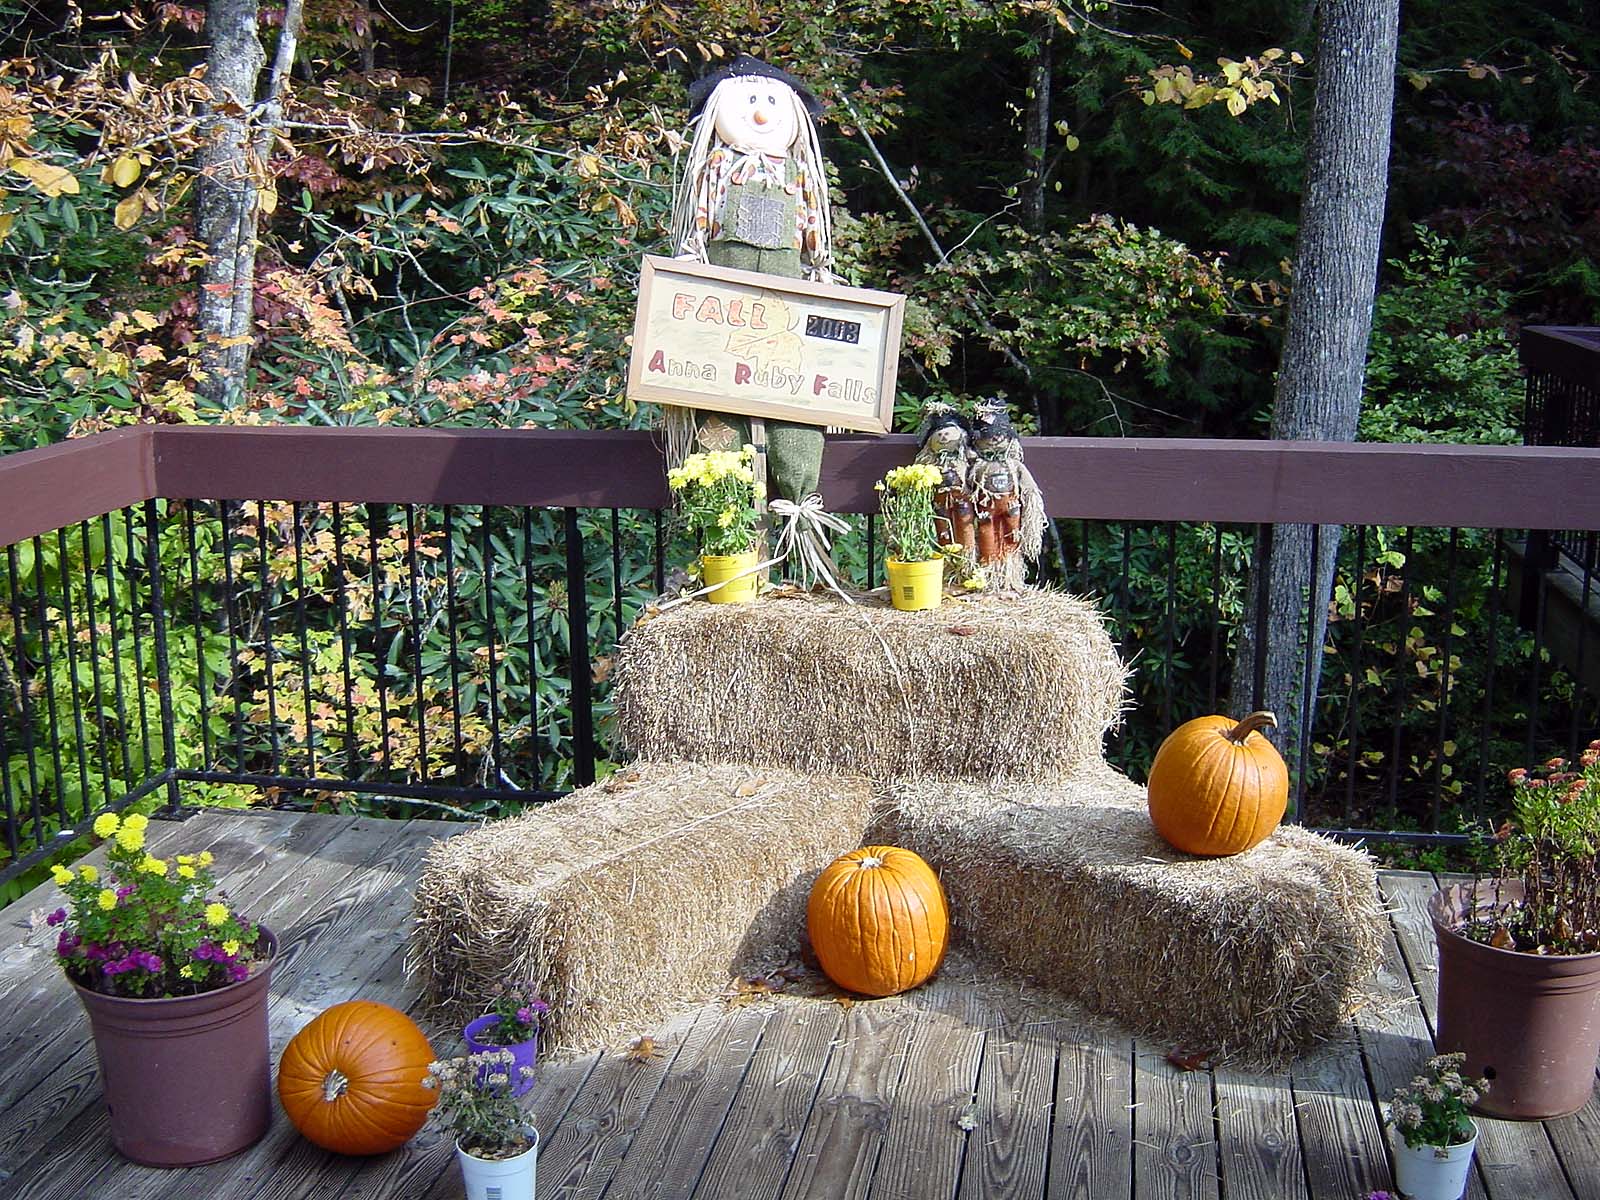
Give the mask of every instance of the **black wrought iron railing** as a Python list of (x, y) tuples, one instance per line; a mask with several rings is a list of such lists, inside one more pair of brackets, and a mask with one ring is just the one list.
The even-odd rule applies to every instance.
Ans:
[[(693, 552), (668, 519), (659, 452), (646, 433), (144, 427), (0, 459), (0, 885), (11, 883), (82, 834), (95, 815), (156, 793), (169, 809), (199, 803), (359, 804), (372, 811), (468, 815), (503, 811), (593, 781), (613, 757), (608, 674), (617, 639)], [(1232, 677), (1252, 562), (1274, 553), (1273, 523), (1315, 523), (1320, 538), (1343, 532), (1316, 703), (1306, 695), (1292, 752), (1297, 818), (1324, 828), (1428, 841), (1452, 836), (1460, 819), (1497, 810), (1505, 768), (1575, 749), (1600, 727), (1595, 677), (1600, 655), (1582, 622), (1552, 637), (1562, 600), (1544, 573), (1518, 575), (1525, 532), (1558, 524), (1600, 530), (1600, 450), (1037, 438), (1026, 449), (1053, 516), (1044, 581), (1097, 597), (1135, 677), (1129, 719), (1107, 745), (1110, 757), (1139, 778), (1164, 733), (1186, 717), (1252, 702), (1258, 681)], [(871, 483), (912, 451), (907, 438), (835, 437), (828, 448), (823, 492), (834, 511), (868, 513), (877, 507)], [(856, 585), (874, 587), (882, 569), (869, 515), (838, 550)], [(1314, 672), (1304, 597), (1297, 668)], [(1518, 625), (1524, 578), (1535, 602), (1531, 625)]]
[[(1519, 352), (1526, 378), (1523, 437), (1528, 445), (1600, 448), (1600, 328), (1529, 326), (1521, 331)], [(1529, 540), (1528, 555), (1534, 565), (1542, 569), (1572, 569), (1589, 578), (1594, 575), (1597, 552), (1595, 531), (1562, 529)]]

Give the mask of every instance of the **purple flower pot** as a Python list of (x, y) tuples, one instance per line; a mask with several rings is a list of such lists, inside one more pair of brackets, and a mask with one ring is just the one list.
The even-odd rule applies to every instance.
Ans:
[(521, 1078), (521, 1068), (525, 1066), (531, 1070), (536, 1066), (538, 1041), (536, 1033), (529, 1041), (508, 1045), (481, 1040), (480, 1036), (493, 1028), (500, 1018), (491, 1014), (476, 1019), (466, 1025), (462, 1034), (470, 1054), (507, 1049), (513, 1053), (515, 1061), (510, 1070), (513, 1081), (512, 1095), (520, 1097), (530, 1091), (534, 1085), (534, 1078)]

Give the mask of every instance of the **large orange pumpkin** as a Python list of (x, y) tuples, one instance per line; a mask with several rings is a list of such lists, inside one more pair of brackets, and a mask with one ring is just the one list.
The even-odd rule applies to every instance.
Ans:
[(278, 1093), (286, 1114), (304, 1136), (325, 1149), (348, 1155), (379, 1155), (401, 1146), (419, 1131), (438, 1096), (421, 1084), (434, 1057), (425, 1035), (404, 1013), (378, 1002), (355, 1000), (329, 1007), (296, 1034), (284, 1051), (279, 1065)]
[(1272, 712), (1254, 712), (1240, 722), (1224, 716), (1208, 716), (1189, 721), (1170, 734), (1158, 750), (1148, 780), (1149, 813), (1158, 831), (1174, 848), (1197, 855), (1220, 856), (1244, 852), (1266, 838), (1281, 821), (1287, 806), (1288, 772), (1282, 756), (1259, 729), (1277, 726)]
[(917, 986), (934, 974), (944, 955), (948, 940), (948, 907), (940, 881), (928, 864), (914, 852), (896, 847), (870, 846), (843, 855), (821, 873), (810, 894), (807, 917), (811, 944), (826, 974), (842, 988), (872, 996), (888, 996)]

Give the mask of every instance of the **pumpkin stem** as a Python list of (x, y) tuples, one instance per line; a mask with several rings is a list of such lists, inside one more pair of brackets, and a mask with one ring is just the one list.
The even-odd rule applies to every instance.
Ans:
[(874, 856), (867, 856), (857, 861), (860, 868), (876, 868), (882, 866), (884, 860), (880, 857)]
[(333, 1069), (326, 1074), (322, 1087), (322, 1097), (325, 1102), (332, 1103), (336, 1101), (345, 1094), (349, 1085), (349, 1079), (337, 1069)]
[(1275, 728), (1279, 725), (1275, 714), (1269, 711), (1262, 710), (1253, 712), (1243, 719), (1231, 730), (1225, 734), (1228, 739), (1237, 744), (1243, 744), (1252, 732), (1257, 732), (1265, 728)]

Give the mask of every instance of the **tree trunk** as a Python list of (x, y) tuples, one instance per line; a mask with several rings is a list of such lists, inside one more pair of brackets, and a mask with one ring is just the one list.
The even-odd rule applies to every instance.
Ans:
[(1045, 185), (1048, 168), (1046, 154), (1051, 126), (1054, 20), (1050, 19), (1045, 22), (1039, 37), (1038, 48), (1030, 69), (1030, 93), (1028, 105), (1024, 113), (1024, 136), (1025, 168), (1028, 173), (1021, 190), (1022, 205), (1021, 220), (1023, 227), (1033, 233), (1043, 232), (1045, 212)]
[[(1398, 27), (1398, 0), (1326, 0), (1318, 6), (1315, 100), (1285, 342), (1278, 375), (1271, 434), (1274, 438), (1349, 441), (1356, 437), (1374, 301), (1386, 194)], [(1302, 768), (1310, 738), (1340, 527), (1322, 527), (1312, 575), (1313, 530), (1307, 525), (1284, 525), (1262, 541), (1271, 551), (1266, 577), (1265, 655), (1257, 658), (1256, 633), (1263, 580), (1261, 552), (1252, 571), (1249, 616), (1241, 636), (1233, 684), (1233, 705), (1239, 712), (1267, 708), (1279, 715), (1279, 743), (1292, 763)]]
[(196, 229), (210, 256), (202, 269), (197, 318), (201, 337), (202, 395), (217, 404), (236, 404), (244, 389), (252, 337), (256, 251), (262, 187), (270, 182), (268, 167), (303, 14), (303, 0), (291, 0), (286, 4), (272, 74), (263, 106), (251, 119), (265, 55), (258, 34), (259, 0), (212, 0), (207, 13), (206, 33), (210, 41), (206, 77), (212, 99), (205, 142), (199, 153), (196, 189)]

